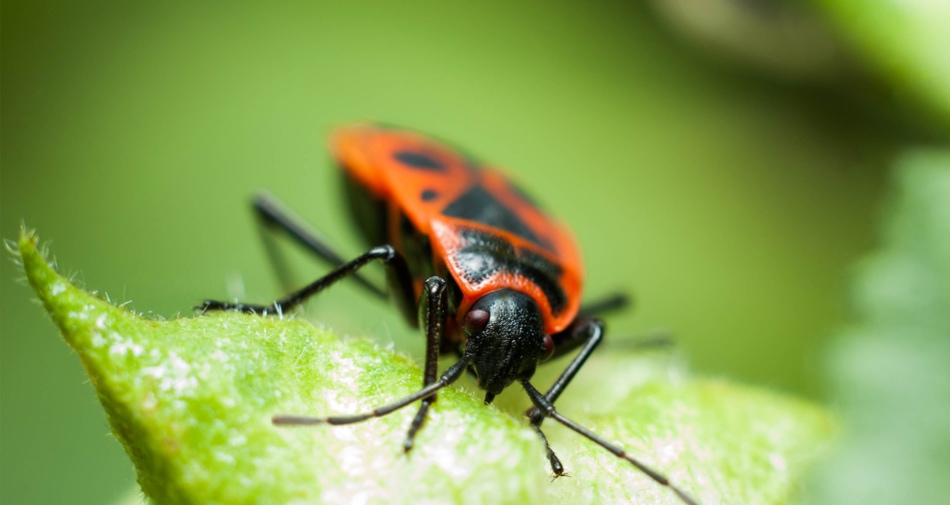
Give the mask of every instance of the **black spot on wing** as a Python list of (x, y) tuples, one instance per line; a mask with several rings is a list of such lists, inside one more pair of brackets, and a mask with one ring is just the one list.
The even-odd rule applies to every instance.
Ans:
[(470, 283), (477, 285), (501, 269), (512, 263), (516, 260), (516, 253), (511, 243), (495, 236), (481, 231), (463, 227), (460, 231), (463, 244), (462, 248), (455, 254), (455, 261), (461, 271), (463, 278)]
[(564, 272), (560, 266), (529, 250), (517, 249), (508, 241), (486, 232), (469, 228), (460, 228), (459, 233), (462, 240), (462, 246), (454, 256), (454, 260), (459, 269), (464, 280), (476, 286), (500, 270), (524, 277), (539, 287), (546, 297), (554, 315), (560, 314), (566, 304), (566, 296), (558, 281)]
[(501, 268), (501, 264), (496, 257), (483, 252), (464, 250), (457, 253), (455, 257), (455, 261), (461, 271), (463, 278), (469, 283), (475, 285), (479, 284), (495, 273)]
[(439, 160), (428, 154), (423, 152), (405, 150), (401, 150), (393, 153), (393, 158), (405, 166), (417, 170), (443, 172), (448, 168)]
[(435, 190), (429, 189), (424, 189), (420, 195), (421, 200), (427, 202), (437, 199), (439, 195)]
[(463, 245), (463, 249), (470, 250), (475, 250), (485, 252), (493, 252), (508, 258), (514, 258), (516, 254), (514, 246), (508, 241), (493, 234), (483, 231), (471, 228), (461, 227), (459, 230)]
[(519, 265), (517, 272), (537, 285), (545, 295), (555, 315), (561, 312), (566, 304), (566, 297), (558, 281), (564, 272), (561, 267), (551, 262), (542, 256), (528, 250), (521, 250), (518, 255)]
[(519, 250), (518, 257), (525, 268), (529, 268), (536, 272), (542, 276), (550, 278), (560, 278), (563, 273), (562, 268), (558, 265), (549, 261), (544, 257), (530, 250)]
[(553, 250), (550, 243), (538, 237), (520, 218), (515, 212), (501, 203), (480, 184), (476, 184), (446, 207), (442, 213), (447, 216), (469, 220), (510, 232), (549, 250)]

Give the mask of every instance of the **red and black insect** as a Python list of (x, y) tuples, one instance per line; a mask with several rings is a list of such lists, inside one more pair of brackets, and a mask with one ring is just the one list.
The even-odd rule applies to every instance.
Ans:
[[(408, 452), (439, 390), (456, 381), (467, 369), (486, 392), (485, 404), (513, 383), (519, 381), (534, 405), (526, 414), (543, 442), (555, 477), (565, 475), (564, 467), (549, 445), (540, 425), (550, 417), (627, 461), (661, 485), (669, 487), (683, 502), (695, 505), (695, 501), (668, 479), (602, 438), (559, 413), (553, 404), (603, 339), (604, 325), (595, 315), (624, 306), (626, 298), (619, 294), (589, 305), (580, 305), (584, 274), (580, 252), (571, 231), (543, 211), (502, 173), (482, 164), (458, 150), (413, 131), (373, 125), (361, 125), (337, 130), (331, 142), (332, 152), (341, 167), (348, 204), (358, 227), (371, 243), (380, 245), (347, 262), (335, 250), (269, 196), (256, 198), (255, 208), (265, 223), (282, 230), (336, 267), (329, 274), (267, 306), (206, 300), (202, 310), (234, 310), (265, 315), (283, 313), (345, 277), (354, 277), (368, 292), (385, 299), (388, 294), (358, 273), (359, 269), (377, 259), (386, 265), (388, 289), (409, 325), (421, 327), (427, 339), (423, 388), (414, 394), (368, 413), (346, 416), (320, 417), (281, 415), (272, 418), (277, 425), (348, 424), (382, 416), (421, 400), (419, 411), (410, 426), (403, 448)], [(581, 349), (546, 394), (537, 390), (530, 381), (539, 363)], [(459, 360), (438, 377), (437, 363), (440, 353), (458, 354)]]

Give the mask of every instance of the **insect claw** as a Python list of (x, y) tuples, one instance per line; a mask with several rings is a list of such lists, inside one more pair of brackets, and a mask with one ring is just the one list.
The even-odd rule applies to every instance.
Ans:
[(559, 474), (555, 473), (551, 478), (552, 483), (561, 477), (565, 477), (569, 478), (570, 474), (566, 472), (564, 472)]

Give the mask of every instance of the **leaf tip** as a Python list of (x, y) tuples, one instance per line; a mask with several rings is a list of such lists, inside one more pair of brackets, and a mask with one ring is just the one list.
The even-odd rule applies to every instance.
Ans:
[(22, 270), (26, 280), (46, 307), (51, 311), (52, 297), (61, 292), (62, 288), (54, 290), (52, 286), (57, 280), (65, 282), (55, 270), (55, 260), (49, 260), (48, 246), (40, 242), (35, 230), (27, 227), (24, 222), (20, 228), (19, 236), (17, 241), (5, 240), (5, 247), (14, 257), (14, 261)]

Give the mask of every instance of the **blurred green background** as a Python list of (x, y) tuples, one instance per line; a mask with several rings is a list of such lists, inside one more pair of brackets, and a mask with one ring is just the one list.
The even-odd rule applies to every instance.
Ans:
[[(871, 249), (888, 167), (903, 144), (936, 138), (940, 119), (926, 112), (926, 96), (867, 69), (847, 43), (791, 3), (745, 7), (714, 1), (736, 18), (718, 31), (690, 21), (680, 2), (655, 1), (651, 6), (614, 2), (540, 3), (480, 2), (462, 6), (433, 2), (296, 2), (250, 5), (180, 2), (4, 2), (2, 6), (2, 163), (0, 236), (14, 239), (22, 221), (49, 240), (62, 268), (90, 288), (156, 316), (186, 315), (204, 297), (268, 301), (282, 291), (248, 210), (248, 196), (261, 187), (270, 189), (353, 255), (364, 247), (347, 226), (324, 141), (335, 125), (377, 119), (432, 132), (510, 170), (540, 200), (573, 227), (585, 252), (590, 297), (625, 288), (636, 296), (636, 310), (610, 319), (610, 334), (622, 339), (663, 327), (672, 331), (692, 370), (820, 399), (823, 394), (818, 358), (824, 340), (847, 316), (844, 296), (850, 263)], [(106, 503), (134, 484), (134, 470), (114, 439), (81, 366), (22, 284), (13, 263), (2, 262), (0, 496), (2, 503)], [(349, 286), (310, 304), (309, 314), (350, 335), (370, 335), (419, 356), (423, 344), (388, 308)], [(297, 282), (308, 281), (326, 268), (287, 246)]]

